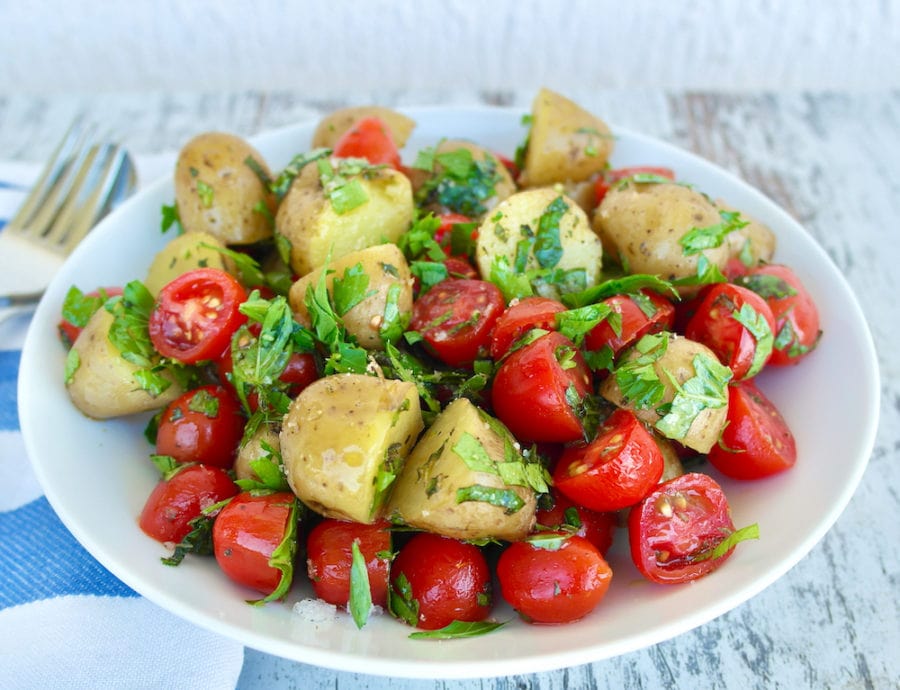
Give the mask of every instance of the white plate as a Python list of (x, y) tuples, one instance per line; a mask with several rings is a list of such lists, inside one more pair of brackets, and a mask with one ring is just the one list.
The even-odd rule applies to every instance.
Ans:
[[(664, 165), (715, 198), (720, 197), (772, 227), (780, 238), (776, 259), (792, 266), (819, 303), (825, 335), (818, 349), (797, 367), (764, 373), (760, 385), (776, 402), (796, 435), (799, 452), (798, 464), (786, 474), (752, 484), (723, 480), (737, 526), (759, 523), (761, 540), (742, 544), (721, 570), (689, 586), (664, 586), (645, 583), (631, 564), (622, 532), (609, 557), (615, 575), (608, 595), (591, 617), (563, 627), (533, 626), (520, 622), (506, 605), (497, 605), (495, 617), (514, 621), (496, 633), (473, 639), (441, 642), (408, 640), (410, 629), (387, 616), (376, 617), (360, 632), (346, 615), (329, 624), (311, 625), (291, 613), (291, 603), (311, 593), (307, 585), (296, 586), (286, 603), (257, 608), (243, 602), (252, 594), (229, 583), (211, 559), (189, 558), (178, 569), (161, 566), (162, 547), (141, 533), (135, 519), (158, 476), (147, 458), (151, 449), (142, 436), (145, 418), (99, 422), (86, 419), (70, 403), (63, 385), (64, 353), (54, 329), (66, 290), (73, 283), (86, 290), (143, 277), (153, 255), (167, 240), (159, 231), (160, 207), (174, 199), (172, 183), (165, 180), (147, 189), (106, 219), (76, 251), (50, 286), (33, 320), (22, 355), (19, 384), (20, 421), (27, 449), (50, 503), (73, 534), (104, 566), (139, 593), (183, 618), (264, 651), (303, 662), (348, 671), (407, 677), (477, 677), (535, 672), (594, 661), (642, 648), (678, 635), (723, 614), (764, 589), (797, 563), (826, 533), (847, 504), (864, 471), (873, 444), (879, 408), (877, 363), (870, 334), (854, 295), (826, 254), (794, 220), (762, 195), (713, 164), (658, 141), (614, 127), (618, 139), (613, 165)], [(413, 152), (444, 137), (467, 137), (509, 155), (523, 136), (519, 111), (470, 108), (408, 110), (419, 124), (405, 151)], [(309, 147), (311, 123), (263, 135), (254, 141), (275, 170)]]

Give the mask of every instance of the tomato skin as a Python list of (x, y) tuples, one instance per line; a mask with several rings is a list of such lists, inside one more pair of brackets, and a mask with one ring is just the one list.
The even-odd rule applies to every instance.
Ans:
[[(450, 253), (450, 245), (452, 232), (454, 225), (474, 223), (473, 219), (467, 216), (454, 212), (440, 213), (436, 217), (442, 222), (435, 232), (433, 238), (437, 243), (443, 247), (445, 252)], [(477, 237), (477, 224), (471, 232), (471, 239), (474, 241)]]
[(656, 583), (673, 584), (695, 580), (715, 570), (732, 554), (733, 548), (716, 559), (694, 560), (697, 556), (717, 546), (722, 540), (735, 531), (726, 497), (720, 486), (708, 474), (688, 473), (662, 484), (630, 512), (628, 522), (629, 543), (633, 562), (644, 577)]
[(555, 315), (567, 309), (562, 303), (554, 299), (537, 296), (531, 296), (512, 303), (497, 320), (491, 336), (491, 355), (493, 359), (498, 360), (504, 356), (516, 341), (531, 329), (536, 328), (547, 330), (556, 330), (556, 324)]
[(576, 504), (561, 493), (554, 487), (550, 487), (554, 502), (553, 507), (549, 509), (541, 508), (536, 513), (536, 520), (537, 524), (547, 528), (557, 528), (568, 524), (567, 519), (567, 512), (574, 511), (581, 525), (574, 531), (577, 535), (583, 537), (593, 544), (604, 557), (613, 543), (617, 524), (617, 519), (615, 513), (597, 512)]
[[(187, 392), (171, 403), (164, 411), (159, 421), (156, 443), (157, 454), (172, 456), (179, 463), (197, 462), (226, 469), (232, 467), (237, 448), (243, 434), (245, 420), (242, 414), (240, 405), (234, 397), (221, 386), (208, 385)], [(205, 409), (204, 402), (210, 402), (216, 409), (214, 416), (208, 416), (214, 411)]]
[(241, 284), (227, 272), (210, 268), (200, 268), (188, 272), (176, 278), (161, 289), (149, 319), (149, 335), (154, 346), (161, 355), (189, 364), (218, 358), (230, 343), (231, 335), (248, 319), (237, 309), (247, 298), (247, 293)]
[[(570, 384), (580, 399), (590, 392), (591, 373), (582, 356), (571, 340), (554, 330), (512, 353), (503, 362), (496, 372), (492, 389), (492, 401), (495, 414), (510, 430), (517, 439), (524, 442), (567, 442), (579, 439), (583, 436), (582, 423), (569, 404), (566, 394)], [(563, 368), (558, 359), (558, 353), (571, 355), (570, 368)]]
[(477, 546), (431, 533), (419, 533), (403, 546), (391, 567), (391, 588), (395, 596), (401, 595), (403, 576), (408, 583), (411, 599), (418, 603), (418, 615), (416, 627), (427, 630), (441, 629), (455, 620), (473, 622), (484, 620), (491, 611), (491, 574), (483, 555)]
[[(70, 348), (81, 332), (82, 328), (72, 323), (63, 317), (58, 324), (58, 331), (61, 342), (68, 348)], [(121, 287), (114, 286), (102, 288), (86, 293), (85, 297), (99, 297), (104, 296), (107, 298), (120, 295), (124, 292)]]
[(245, 492), (237, 495), (224, 507), (216, 518), (213, 528), (213, 542), (215, 559), (223, 571), (232, 581), (265, 594), (271, 594), (280, 583), (282, 572), (268, 564), (270, 557), (283, 540), (288, 529), (295, 497), (289, 491), (256, 496)]
[(390, 559), (378, 555), (391, 553), (391, 542), (390, 525), (385, 521), (371, 525), (326, 518), (312, 529), (307, 538), (307, 570), (316, 596), (324, 601), (340, 606), (346, 606), (350, 597), (350, 575), (352, 563), (352, 545), (355, 540), (366, 562), (373, 604), (386, 608)]
[(775, 319), (775, 346), (770, 361), (772, 365), (780, 366), (796, 364), (805, 357), (815, 348), (821, 335), (819, 312), (810, 294), (791, 268), (783, 265), (768, 264), (752, 269), (743, 280), (743, 284), (752, 289), (754, 279), (763, 276), (770, 276), (782, 280), (790, 286), (795, 294), (765, 297)]
[(333, 148), (333, 156), (340, 158), (363, 158), (373, 165), (386, 164), (400, 170), (401, 162), (401, 157), (387, 125), (379, 118), (371, 116), (360, 119), (338, 139)]
[(776, 407), (756, 386), (751, 380), (729, 386), (728, 423), (723, 432), (721, 442), (710, 450), (708, 458), (712, 465), (727, 476), (738, 479), (756, 479), (779, 473), (794, 466), (797, 456), (795, 439), (784, 419)]
[(640, 502), (659, 482), (664, 466), (662, 454), (649, 432), (630, 410), (618, 409), (606, 420), (591, 443), (578, 442), (567, 447), (556, 466), (553, 477), (556, 488), (574, 502), (599, 512), (617, 511)]
[(633, 166), (619, 169), (609, 170), (599, 176), (594, 185), (594, 190), (595, 204), (599, 205), (611, 187), (617, 182), (621, 180), (634, 175), (643, 173), (661, 176), (674, 181), (676, 175), (672, 169), (664, 167), (640, 166)]
[(614, 356), (645, 335), (672, 329), (675, 317), (675, 308), (671, 301), (652, 291), (641, 292), (651, 301), (656, 311), (649, 317), (629, 294), (615, 295), (604, 300), (605, 304), (621, 317), (621, 328), (618, 334), (606, 319), (595, 327), (585, 336), (585, 348), (589, 350), (598, 350), (606, 346), (611, 348)]
[(421, 333), (430, 350), (444, 363), (459, 367), (470, 365), (488, 346), (492, 328), (505, 306), (502, 294), (494, 284), (486, 281), (467, 279), (454, 279), (441, 281), (414, 302), (410, 328)]
[(191, 530), (190, 521), (200, 515), (203, 510), (214, 504), (236, 495), (239, 490), (237, 486), (223, 469), (198, 464), (184, 466), (172, 476), (157, 483), (145, 502), (139, 518), (139, 526), (147, 535), (160, 542), (178, 544)]
[(770, 335), (775, 336), (775, 319), (766, 300), (747, 288), (728, 283), (719, 283), (710, 286), (701, 293), (702, 299), (685, 327), (685, 336), (710, 347), (721, 362), (732, 370), (735, 381), (756, 376), (772, 354), (767, 355), (763, 362), (755, 363), (760, 342), (747, 328), (734, 317), (746, 305), (765, 319)]
[(568, 537), (556, 551), (541, 548), (526, 541), (512, 543), (502, 554), (497, 565), (497, 573), (503, 598), (529, 623), (551, 624), (568, 623), (582, 618), (594, 610), (606, 593), (612, 579), (612, 570), (596, 547), (583, 537), (575, 535)]

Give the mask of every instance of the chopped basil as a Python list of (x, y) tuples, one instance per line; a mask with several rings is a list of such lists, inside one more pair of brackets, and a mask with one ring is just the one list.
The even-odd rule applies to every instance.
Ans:
[(412, 274), (419, 279), (420, 286), (419, 291), (420, 296), (425, 293), (435, 285), (441, 282), (449, 277), (449, 272), (445, 264), (432, 261), (415, 261), (410, 264), (410, 270)]
[(332, 284), (331, 295), (337, 315), (343, 317), (352, 309), (370, 296), (376, 294), (376, 290), (367, 290), (370, 280), (361, 263), (345, 269), (342, 277), (335, 277)]
[(597, 303), (561, 312), (555, 315), (557, 330), (577, 344), (581, 343), (586, 335), (600, 323), (609, 317), (613, 312), (609, 306), (603, 303)]
[(419, 603), (412, 595), (412, 589), (407, 577), (402, 571), (392, 581), (392, 585), (389, 591), (389, 611), (393, 615), (411, 626), (416, 626), (418, 622), (419, 608)]
[(198, 179), (196, 185), (197, 194), (200, 198), (202, 205), (206, 208), (211, 208), (214, 200), (214, 189), (207, 183)]
[[(451, 211), (471, 217), (476, 217), (488, 211), (485, 202), (496, 194), (496, 184), (502, 179), (498, 171), (498, 163), (493, 156), (487, 155), (481, 160), (476, 160), (470, 150), (462, 147), (451, 151), (437, 152), (427, 150), (419, 153), (414, 166), (434, 173), (422, 186), (416, 194), (416, 200), (421, 205), (436, 204)], [(436, 171), (438, 164), (441, 168)]]
[(695, 275), (682, 278), (673, 281), (673, 285), (680, 286), (693, 286), (727, 282), (727, 278), (721, 271), (718, 265), (708, 259), (705, 255), (701, 255), (698, 260), (697, 269)]
[(65, 362), (64, 375), (64, 381), (67, 385), (72, 383), (75, 374), (80, 366), (80, 357), (77, 351), (73, 349), (70, 349), (67, 354)]
[(348, 608), (358, 629), (364, 628), (373, 607), (368, 571), (365, 558), (360, 549), (357, 538), (351, 544), (352, 559), (350, 573), (350, 584)]
[(400, 238), (397, 243), (406, 258), (411, 261), (419, 258), (424, 255), (435, 262), (443, 260), (446, 256), (438, 243), (434, 240), (434, 236), (441, 225), (441, 219), (431, 213), (415, 218), (411, 226)]
[(496, 255), (492, 261), (489, 278), (501, 291), (506, 301), (509, 302), (516, 298), (520, 299), (534, 294), (530, 281), (527, 275), (514, 271), (510, 266), (507, 257), (503, 255)]
[(174, 226), (178, 229), (178, 234), (183, 234), (184, 231), (181, 222), (177, 205), (173, 203), (172, 205), (163, 205), (161, 208), (161, 232), (165, 233)]
[(512, 489), (508, 489), (492, 487), (477, 484), (457, 489), (456, 496), (457, 503), (472, 501), (484, 502), (504, 509), (506, 514), (512, 514), (523, 508), (526, 502)]
[(291, 491), (290, 487), (284, 474), (282, 455), (265, 441), (260, 444), (265, 454), (249, 462), (249, 466), (252, 472), (256, 475), (257, 479), (238, 479), (234, 482), (244, 491)]
[(502, 622), (485, 621), (477, 622), (468, 622), (455, 620), (443, 628), (428, 631), (414, 632), (409, 635), (409, 639), (435, 639), (440, 640), (470, 638), (486, 634), (503, 627), (506, 623)]
[(539, 532), (528, 537), (525, 541), (536, 548), (551, 551), (558, 551), (570, 537), (571, 535), (558, 532), (559, 531), (551, 531), (549, 532)]
[(665, 392), (665, 387), (655, 369), (655, 364), (666, 352), (668, 345), (668, 333), (644, 335), (634, 346), (638, 356), (624, 361), (615, 368), (614, 375), (622, 396), (632, 406), (639, 409), (651, 408), (660, 402)]
[(254, 605), (260, 605), (283, 598), (290, 588), (293, 579), (294, 563), (298, 547), (298, 527), (300, 512), (300, 505), (298, 499), (294, 498), (290, 504), (289, 515), (282, 540), (272, 553), (267, 564), (280, 572), (279, 583), (271, 593), (260, 599), (247, 602)]
[(643, 274), (634, 274), (608, 280), (577, 293), (564, 294), (561, 299), (568, 307), (579, 307), (599, 302), (615, 295), (625, 293), (637, 293), (641, 290), (648, 289), (668, 297), (677, 298), (678, 294), (670, 282), (664, 280), (655, 275)]
[(294, 157), (274, 181), (269, 184), (269, 188), (276, 196), (280, 200), (285, 196), (292, 182), (300, 173), (304, 167), (310, 163), (317, 161), (330, 155), (332, 150), (325, 148), (318, 148), (306, 153), (302, 153)]
[(171, 556), (161, 558), (162, 564), (170, 566), (178, 566), (187, 554), (204, 555), (209, 555), (213, 554), (212, 530), (215, 518), (206, 514), (201, 514), (189, 521), (190, 530), (175, 547)]
[[(375, 495), (373, 499), (370, 514), (374, 517), (387, 500), (390, 490), (403, 467), (405, 458), (401, 455), (402, 447), (401, 443), (392, 443), (385, 451), (384, 456), (375, 478)], [(395, 412), (395, 424), (400, 411)]]
[(693, 562), (716, 559), (725, 555), (740, 542), (760, 538), (759, 527), (757, 523), (733, 531), (713, 548), (699, 553), (692, 556), (690, 560)]
[(98, 290), (98, 295), (87, 295), (75, 286), (71, 286), (64, 299), (61, 312), (62, 318), (79, 328), (84, 327), (96, 311), (100, 309), (109, 298), (108, 293), (102, 288)]
[(219, 406), (219, 399), (212, 395), (208, 390), (203, 389), (199, 389), (192, 395), (188, 405), (188, 409), (202, 414), (208, 418), (213, 419), (218, 418)]
[(797, 291), (786, 281), (778, 276), (761, 273), (738, 277), (736, 283), (751, 290), (765, 299), (780, 299), (796, 295)]
[(538, 220), (538, 229), (535, 237), (533, 254), (541, 268), (553, 268), (558, 264), (563, 255), (563, 250), (560, 238), (560, 222), (562, 218), (569, 209), (562, 196), (558, 196), (547, 207)]
[(664, 416), (655, 423), (655, 428), (668, 438), (679, 440), (685, 437), (697, 416), (705, 410), (724, 407), (728, 401), (727, 383), (732, 379), (732, 371), (720, 363), (715, 358), (703, 353), (697, 353), (692, 360), (695, 375), (679, 386), (675, 380), (671, 380), (677, 391)]
[(400, 310), (399, 303), (402, 290), (400, 284), (395, 282), (390, 285), (387, 292), (382, 321), (379, 329), (379, 333), (383, 341), (388, 342), (397, 342), (403, 334), (410, 321), (411, 314)]
[(739, 310), (732, 312), (732, 317), (748, 330), (756, 342), (752, 363), (744, 378), (751, 378), (761, 371), (772, 352), (774, 340), (774, 336), (767, 320), (749, 304), (744, 303)]
[(722, 222), (708, 227), (693, 227), (679, 239), (685, 255), (697, 254), (704, 250), (721, 246), (729, 233), (748, 225), (748, 221), (742, 219), (739, 212), (720, 210), (719, 214)]
[(262, 185), (268, 189), (272, 183), (272, 180), (269, 174), (261, 163), (252, 156), (248, 155), (244, 162), (244, 164), (254, 172)]

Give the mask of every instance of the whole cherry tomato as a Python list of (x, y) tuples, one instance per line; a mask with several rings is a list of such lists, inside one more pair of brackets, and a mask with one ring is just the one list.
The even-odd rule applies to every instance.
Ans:
[(157, 453), (170, 456), (180, 463), (198, 462), (227, 469), (231, 469), (238, 446), (243, 435), (245, 421), (239, 404), (235, 398), (221, 386), (208, 385), (187, 392), (171, 403), (163, 412), (159, 420), (156, 442)]
[(162, 288), (149, 319), (149, 334), (154, 347), (161, 354), (187, 364), (193, 364), (203, 360), (217, 359), (228, 346), (232, 335), (247, 319), (239, 310), (239, 306), (247, 299), (247, 293), (241, 284), (227, 272), (211, 268), (200, 268), (188, 272), (176, 278)]
[(664, 466), (663, 458), (658, 446), (644, 426), (630, 410), (619, 409), (612, 413), (599, 429), (595, 438), (589, 443), (580, 442), (567, 446), (554, 470), (554, 484), (560, 492), (576, 503), (600, 512), (619, 510), (640, 502), (659, 482)]
[(531, 296), (512, 303), (508, 307), (498, 319), (494, 327), (491, 337), (491, 355), (493, 359), (498, 360), (502, 358), (516, 342), (520, 338), (532, 329), (556, 330), (556, 314), (567, 310), (564, 304), (554, 299), (537, 296)]
[(475, 622), (484, 620), (491, 611), (491, 575), (483, 554), (476, 546), (453, 539), (429, 533), (419, 533), (402, 547), (391, 568), (391, 612), (407, 623), (426, 630), (440, 629), (455, 621)]
[(552, 331), (511, 353), (503, 362), (496, 373), (492, 389), (492, 400), (495, 414), (521, 442), (567, 442), (579, 439), (583, 434), (582, 422), (575, 408), (590, 391), (591, 373), (578, 349), (565, 335)]
[(370, 525), (326, 518), (311, 530), (306, 541), (308, 574), (317, 597), (327, 602), (340, 606), (346, 606), (350, 597), (350, 576), (353, 559), (352, 545), (355, 541), (366, 562), (372, 603), (383, 608), (387, 606), (388, 577), (391, 557), (391, 535), (387, 521)]
[(577, 535), (545, 534), (536, 539), (512, 543), (501, 555), (496, 569), (503, 598), (527, 621), (533, 623), (556, 624), (571, 622), (582, 618), (594, 610), (608, 590), (613, 572), (598, 549), (586, 539)]
[(553, 498), (553, 508), (540, 508), (536, 513), (536, 522), (543, 528), (553, 529), (563, 527), (573, 528), (575, 534), (588, 540), (605, 556), (612, 544), (617, 526), (617, 518), (615, 513), (603, 512), (597, 512), (576, 504), (561, 493), (555, 487), (551, 487), (551, 494)]
[(647, 334), (652, 334), (671, 329), (675, 318), (675, 308), (670, 300), (652, 291), (644, 291), (634, 294), (620, 294), (607, 298), (604, 302), (618, 317), (613, 319), (607, 318), (592, 329), (585, 338), (585, 348), (589, 350), (599, 350), (607, 345), (614, 356)]
[(723, 431), (721, 441), (709, 451), (708, 458), (712, 465), (727, 476), (739, 479), (755, 479), (775, 474), (790, 468), (796, 463), (797, 454), (795, 440), (785, 420), (772, 402), (750, 380), (729, 386), (728, 424)]
[(373, 165), (387, 164), (399, 170), (401, 163), (401, 158), (388, 126), (378, 117), (365, 117), (360, 119), (338, 139), (333, 148), (333, 156), (340, 158), (363, 158)]

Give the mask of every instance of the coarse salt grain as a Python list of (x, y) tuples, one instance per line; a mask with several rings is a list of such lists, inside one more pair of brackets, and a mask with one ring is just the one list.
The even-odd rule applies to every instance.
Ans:
[(315, 598), (307, 598), (296, 602), (293, 607), (292, 611), (306, 622), (314, 624), (329, 623), (334, 621), (337, 617), (337, 606)]

